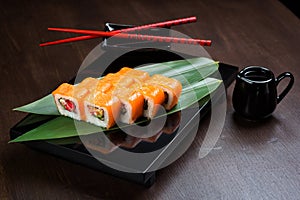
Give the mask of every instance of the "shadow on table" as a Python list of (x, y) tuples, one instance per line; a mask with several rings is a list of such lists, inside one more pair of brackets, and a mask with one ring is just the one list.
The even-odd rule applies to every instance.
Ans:
[(279, 140), (277, 130), (276, 132), (276, 128), (280, 123), (280, 121), (274, 116), (273, 115), (263, 120), (257, 121), (250, 121), (243, 118), (236, 113), (234, 112), (232, 115), (233, 128), (235, 126), (237, 131), (233, 134), (239, 141), (243, 147), (259, 148), (260, 147), (267, 144), (275, 143)]
[(268, 118), (257, 121), (245, 119), (235, 112), (232, 115), (233, 120), (235, 124), (241, 127), (247, 128), (250, 129), (256, 129), (262, 127), (267, 126), (272, 123), (278, 123), (279, 121), (272, 115), (269, 117)]

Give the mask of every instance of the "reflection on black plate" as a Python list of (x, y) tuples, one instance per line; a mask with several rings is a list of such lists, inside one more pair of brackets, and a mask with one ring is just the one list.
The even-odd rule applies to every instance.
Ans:
[(109, 131), (105, 134), (107, 138), (89, 136), (87, 137), (91, 137), (91, 141), (87, 139), (88, 143), (85, 142), (85, 147), (89, 149), (94, 151), (98, 151), (105, 154), (109, 153), (113, 151), (119, 147), (125, 150), (137, 153), (141, 152), (142, 153), (151, 152), (159, 149), (163, 147), (169, 143), (173, 139), (176, 134), (176, 131), (179, 126), (181, 113), (179, 112), (168, 115), (165, 126), (154, 135), (150, 137), (144, 138), (135, 137), (126, 130), (126, 133), (120, 130), (116, 131)]

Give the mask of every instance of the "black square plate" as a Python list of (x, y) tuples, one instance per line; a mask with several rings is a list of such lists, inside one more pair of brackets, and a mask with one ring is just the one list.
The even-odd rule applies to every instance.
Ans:
[[(80, 164), (115, 176), (147, 186), (151, 186), (154, 182), (155, 178), (155, 171), (142, 173), (129, 173), (116, 170), (109, 167), (103, 164), (96, 159), (86, 150), (85, 146), (78, 142), (78, 138), (70, 138), (64, 142), (56, 141), (37, 141), (23, 142), (23, 144), (38, 150), (45, 152), (72, 162)], [(131, 52), (122, 56), (110, 65), (111, 71), (116, 71), (124, 65), (134, 67), (145, 63), (164, 62), (173, 60), (182, 59), (174, 54), (162, 50), (158, 51), (139, 51)], [(24, 119), (11, 128), (10, 132), (11, 140), (42, 124), (54, 118), (56, 116), (48, 116), (32, 114), (28, 114)], [(151, 138), (155, 141), (150, 142), (140, 141), (135, 144), (131, 144), (127, 149), (134, 152), (139, 152), (148, 149), (157, 148), (164, 145), (174, 138), (177, 129), (174, 129), (172, 134), (159, 134), (156, 138)], [(226, 88), (232, 83), (238, 71), (238, 67), (222, 63), (219, 63), (219, 70)], [(199, 111), (201, 120), (210, 109), (210, 103), (208, 99), (207, 101), (202, 101)]]

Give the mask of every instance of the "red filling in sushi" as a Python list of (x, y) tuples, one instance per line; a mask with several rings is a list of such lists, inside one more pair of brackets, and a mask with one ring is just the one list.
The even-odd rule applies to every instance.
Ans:
[(76, 108), (75, 104), (71, 101), (67, 99), (63, 98), (61, 98), (58, 100), (62, 107), (66, 110), (70, 112), (75, 112), (76, 114), (76, 109), (74, 108)]

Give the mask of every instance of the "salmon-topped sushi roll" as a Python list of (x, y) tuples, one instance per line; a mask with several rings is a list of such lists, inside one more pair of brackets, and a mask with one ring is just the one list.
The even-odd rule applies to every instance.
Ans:
[(67, 83), (63, 83), (55, 90), (52, 93), (53, 96), (58, 110), (60, 114), (66, 116), (70, 117), (74, 119), (80, 120), (81, 118), (81, 113), (79, 103), (77, 99), (73, 97), (74, 93), (74, 86)]
[(130, 71), (134, 69), (128, 67), (124, 67), (120, 69), (116, 74), (119, 76), (126, 74)]
[(107, 80), (103, 79), (102, 79), (98, 81), (95, 87), (93, 92), (95, 93), (93, 94), (100, 93), (98, 92), (103, 93), (107, 93), (111, 92), (114, 87), (113, 83)]
[[(114, 83), (116, 88), (127, 88), (136, 83), (137, 83), (135, 79), (131, 77), (127, 76), (122, 76), (118, 79), (119, 80)], [(141, 81), (137, 82), (140, 83), (140, 82)]]
[(77, 99), (78, 103), (79, 103), (80, 115), (80, 120), (86, 121), (86, 117), (83, 104), (86, 97), (95, 90), (99, 80), (95, 78), (87, 77), (80, 83), (74, 86), (74, 98)]
[(58, 110), (62, 116), (63, 115), (64, 115), (72, 118), (78, 120), (85, 120), (85, 115), (83, 107), (83, 101), (85, 98), (95, 87), (97, 85), (98, 79), (88, 77), (88, 78), (84, 79), (82, 82), (77, 85), (72, 85), (65, 83), (61, 84), (56, 90), (51, 93), (53, 94)]
[[(146, 72), (139, 70), (128, 68), (131, 70), (129, 70), (125, 73), (124, 74), (124, 75), (129, 76), (135, 78), (135, 77), (140, 79), (141, 80), (145, 80), (150, 78), (149, 74)], [(127, 68), (126, 66), (125, 68)]]
[(141, 87), (139, 91), (141, 92), (144, 98), (143, 112), (143, 116), (151, 119), (155, 116), (159, 108), (164, 102), (165, 97), (163, 89), (161, 87), (153, 85), (145, 85)]
[(181, 82), (175, 79), (163, 76), (164, 75), (154, 74), (150, 79), (145, 82), (150, 85), (155, 85), (161, 87), (161, 89), (163, 89), (165, 97), (164, 103), (163, 104), (166, 110), (170, 110), (171, 109), (177, 104), (182, 90), (182, 87)]
[(120, 107), (121, 105), (119, 99), (113, 96), (111, 92), (105, 92), (107, 93), (99, 92), (95, 91), (95, 93), (91, 93), (85, 100), (84, 103), (84, 107), (86, 119), (87, 122), (94, 124), (98, 126), (104, 127), (108, 129), (114, 125), (119, 115)]
[(148, 80), (150, 77), (148, 73), (139, 70), (135, 70), (127, 67), (123, 67), (118, 73), (115, 74), (119, 75), (119, 78), (114, 84), (116, 88), (126, 88), (130, 87), (135, 84), (137, 88), (142, 86), (146, 80)]
[(136, 70), (131, 68), (125, 67), (124, 67), (117, 73), (120, 77), (120, 83), (126, 82), (128, 78), (134, 81), (135, 82), (143, 82), (149, 79), (150, 77), (148, 73), (140, 70)]
[(114, 84), (118, 82), (120, 78), (120, 77), (121, 76), (116, 73), (110, 73), (108, 74), (101, 79), (100, 80), (102, 81), (109, 82), (114, 85)]
[(121, 103), (120, 113), (119, 118), (120, 121), (124, 123), (130, 124), (134, 123), (135, 120), (143, 115), (143, 111), (144, 99), (142, 94), (137, 88), (138, 84), (134, 84), (129, 87), (118, 87), (114, 90), (113, 95), (117, 97)]
[(96, 87), (99, 80), (95, 78), (88, 77), (83, 80), (79, 84), (75, 85), (74, 92), (74, 96), (78, 98), (83, 98), (87, 96), (90, 92), (94, 91), (95, 87)]
[[(133, 84), (135, 82), (133, 78), (129, 76), (126, 76), (124, 75), (125, 71), (121, 73), (110, 73), (108, 74), (100, 80), (102, 81), (111, 83), (113, 86), (120, 87), (128, 87)], [(128, 68), (128, 69), (132, 70), (129, 68)]]

